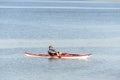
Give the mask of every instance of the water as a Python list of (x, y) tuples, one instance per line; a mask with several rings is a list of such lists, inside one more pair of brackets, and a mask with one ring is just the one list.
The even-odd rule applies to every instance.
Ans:
[[(91, 4), (86, 3), (85, 5), (85, 2), (83, 7), (82, 3), (81, 4), (80, 2), (78, 7), (82, 7), (82, 9), (72, 9), (67, 6), (68, 7), (67, 9), (62, 8), (61, 6), (65, 7), (64, 6), (66, 4), (64, 3), (64, 5), (61, 5), (60, 4), (60, 8), (57, 9), (53, 7), (58, 7), (55, 5), (51, 8), (45, 8), (42, 6), (43, 8), (24, 8), (26, 6), (23, 6), (23, 8), (19, 8), (16, 9), (17, 6), (14, 7), (9, 9), (4, 7), (5, 8), (0, 8), (0, 23), (1, 27), (0, 32), (0, 38), (3, 39), (41, 39), (65, 39), (88, 39), (93, 38), (97, 39), (102, 38), (102, 39), (107, 38), (118, 38), (120, 33), (120, 27), (119, 29), (120, 21), (120, 17), (119, 19), (120, 13), (120, 9), (107, 9), (105, 6), (104, 9), (93, 9), (95, 8), (94, 6), (92, 7), (90, 6), (91, 9), (84, 7)], [(117, 2), (116, 4), (110, 3), (104, 3), (104, 5), (107, 5), (107, 7), (112, 6), (119, 4)], [(35, 6), (37, 7), (41, 6), (41, 4), (44, 5), (44, 3), (39, 4), (39, 5)], [(103, 7), (103, 4), (102, 5), (97, 8), (99, 8)], [(50, 4), (57, 4), (55, 3), (48, 3)], [(16, 4), (8, 3), (14, 5)], [(97, 3), (99, 5), (102, 3)], [(119, 6), (117, 7), (117, 6), (115, 7), (120, 8)], [(67, 2), (66, 5), (68, 5), (68, 3)], [(97, 4), (96, 3), (92, 3), (95, 4)], [(70, 5), (71, 6), (72, 2)], [(49, 7), (51, 6), (46, 6)]]
[(118, 48), (100, 48), (96, 47), (90, 48), (78, 47), (76, 48), (57, 48), (58, 50), (77, 53), (79, 52), (86, 53), (92, 53), (93, 55), (88, 61), (80, 60), (63, 60), (57, 59), (59, 60), (53, 60), (37, 58), (31, 58), (25, 57), (23, 52), (25, 51), (36, 52), (36, 53), (40, 52), (44, 52), (48, 49), (44, 48), (26, 48), (6, 49), (2, 49), (0, 50), (1, 52), (0, 61), (1, 75), (0, 73), (1, 80), (13, 80), (11, 79), (20, 80), (40, 80), (38, 79), (46, 80), (50, 79), (57, 80), (55, 79), (61, 80), (61, 79), (65, 80), (68, 79), (73, 80), (71, 79), (82, 80), (104, 80), (113, 80), (118, 79), (120, 78), (119, 73), (120, 75), (120, 69), (119, 65), (120, 57), (119, 59), (120, 53), (119, 55), (120, 49)]
[[(120, 13), (120, 3), (110, 2), (101, 3), (97, 2), (79, 2), (81, 1), (75, 2), (70, 1), (63, 2), (65, 1), (51, 2), (34, 2), (31, 0), (31, 2), (25, 2), (27, 3), (22, 2), (18, 3), (19, 2), (5, 2), (4, 1), (0, 2), (0, 70), (0, 80), (49, 80), (47, 79), (56, 80), (74, 80), (72, 79), (79, 80), (117, 80), (120, 78), (119, 74), (120, 74), (120, 45), (120, 17), (119, 19)], [(62, 59), (53, 60), (37, 58), (29, 58), (24, 56), (24, 52), (26, 51), (34, 53), (47, 53), (47, 46), (50, 44), (54, 45), (58, 51), (73, 53), (92, 53), (93, 55), (88, 61), (80, 60), (60, 60)]]

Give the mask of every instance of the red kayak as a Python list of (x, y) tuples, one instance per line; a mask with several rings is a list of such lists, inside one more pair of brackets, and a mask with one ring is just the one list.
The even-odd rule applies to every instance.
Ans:
[[(87, 59), (93, 54), (74, 54), (66, 53), (62, 53), (60, 60), (61, 59)], [(25, 52), (25, 55), (29, 57), (33, 57), (46, 58), (51, 58), (56, 59), (60, 57), (56, 56), (51, 56), (48, 54), (35, 54), (27, 52)]]

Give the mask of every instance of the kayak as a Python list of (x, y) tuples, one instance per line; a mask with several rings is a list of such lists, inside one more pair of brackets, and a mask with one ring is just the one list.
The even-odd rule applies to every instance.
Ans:
[(62, 52), (61, 57), (55, 56), (51, 56), (48, 54), (41, 54), (33, 53), (25, 52), (25, 56), (30, 57), (35, 57), (42, 58), (46, 58), (59, 59), (87, 59), (93, 54), (75, 54), (67, 53), (63, 53)]

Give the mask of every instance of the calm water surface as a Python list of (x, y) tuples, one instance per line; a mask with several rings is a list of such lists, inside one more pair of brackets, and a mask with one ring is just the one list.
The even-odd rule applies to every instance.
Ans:
[(88, 61), (80, 60), (60, 60), (62, 59), (53, 60), (37, 58), (29, 58), (24, 56), (24, 51), (29, 51), (38, 53), (43, 52), (44, 52), (48, 49), (44, 48), (26, 48), (8, 49), (0, 49), (1, 53), (0, 60), (0, 64), (1, 72), (0, 74), (1, 80), (14, 80), (12, 79), (19, 80), (46, 80), (50, 79), (55, 80), (67, 80), (65, 79), (74, 80), (72, 79), (81, 80), (103, 80), (113, 80), (118, 79), (120, 78), (119, 73), (120, 75), (120, 66), (119, 68), (120, 57), (119, 59), (120, 53), (119, 55), (120, 49), (118, 48), (100, 48), (96, 47), (92, 48), (76, 47), (78, 48), (56, 48), (59, 50), (72, 52), (79, 53), (77, 52), (88, 53), (92, 53), (93, 55)]
[[(117, 40), (118, 45), (119, 43), (120, 42), (116, 39), (120, 39), (120, 9), (112, 9), (115, 8), (119, 8), (120, 3), (85, 3), (71, 3), (63, 2), (55, 3), (57, 2), (47, 3), (13, 3), (15, 2), (10, 3), (10, 2), (6, 3), (2, 2), (0, 5), (0, 60), (0, 80), (50, 80), (48, 79), (55, 80), (110, 80), (116, 80), (120, 79), (120, 47), (114, 47), (110, 46), (104, 47), (102, 44), (101, 47), (74, 47), (68, 47), (70, 46), (66, 47), (63, 46), (67, 43), (63, 41), (66, 40), (71, 40), (75, 39), (76, 40), (85, 39), (87, 40), (89, 45), (89, 40), (94, 39), (101, 39), (101, 43), (103, 38), (109, 40), (114, 39), (114, 41)], [(56, 49), (59, 51), (65, 52), (76, 53), (92, 53), (93, 55), (88, 61), (80, 60), (63, 60), (59, 59), (57, 60), (53, 60), (37, 58), (29, 58), (24, 56), (24, 52), (27, 51), (35, 53), (46, 53), (47, 51), (47, 46), (49, 45), (43, 45), (45, 44), (41, 42), (44, 47), (39, 47), (36, 41), (36, 43), (32, 43), (33, 39), (38, 41), (39, 40), (50, 40), (54, 41), (55, 44), (57, 44), (56, 40), (61, 40), (64, 42), (60, 48), (58, 44)], [(21, 43), (19, 39), (26, 40), (31, 40), (31, 48), (27, 48), (25, 47), (29, 45), (28, 43), (24, 46), (23, 44), (21, 48), (18, 48)], [(42, 7), (40, 8), (23, 8), (27, 6), (31, 6)], [(72, 9), (68, 7), (82, 7), (82, 9)], [(48, 9), (46, 8), (41, 8), (44, 7), (49, 7), (51, 6), (53, 7)], [(10, 39), (14, 39), (12, 43), (8, 40)], [(78, 45), (83, 43), (78, 41), (77, 41), (79, 44), (75, 46), (80, 46)], [(11, 8), (4, 8), (10, 6), (15, 6)], [(22, 8), (14, 8), (18, 6), (24, 7)], [(14, 46), (14, 48), (10, 48), (10, 45)], [(65, 6), (67, 7), (67, 9), (63, 8), (61, 8)], [(96, 46), (99, 43), (95, 42)], [(36, 44), (38, 48), (33, 47), (35, 46)], [(58, 9), (54, 7), (56, 7), (61, 7)], [(106, 41), (104, 43), (107, 45)], [(15, 48), (16, 44), (18, 46)], [(87, 7), (91, 7), (90, 9)], [(15, 44), (11, 44), (15, 42)], [(7, 46), (8, 44), (9, 48)], [(99, 9), (94, 9), (97, 8)], [(3, 41), (6, 40), (5, 42)]]

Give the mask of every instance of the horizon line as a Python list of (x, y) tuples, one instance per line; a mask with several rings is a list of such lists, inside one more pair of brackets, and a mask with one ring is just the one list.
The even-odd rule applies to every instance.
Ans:
[(109, 10), (113, 9), (117, 10), (115, 9), (120, 9), (120, 8), (114, 8), (110, 7), (112, 8), (104, 7), (67, 7), (63, 6), (65, 7), (62, 7), (58, 6), (60, 7), (48, 6), (0, 6), (1, 9), (18, 9), (16, 8), (20, 9), (24, 8), (22, 9), (111, 9)]
[[(48, 2), (52, 3), (50, 2), (61, 3), (113, 3), (111, 2), (119, 3), (120, 1), (116, 1), (112, 0), (108, 1), (104, 0), (100, 1), (102, 0), (98, 1), (98, 0), (91, 1), (87, 0), (89, 1), (10, 1), (13, 2)], [(0, 2), (4, 2), (5, 1), (0, 1)], [(8, 0), (7, 2), (9, 2)]]

